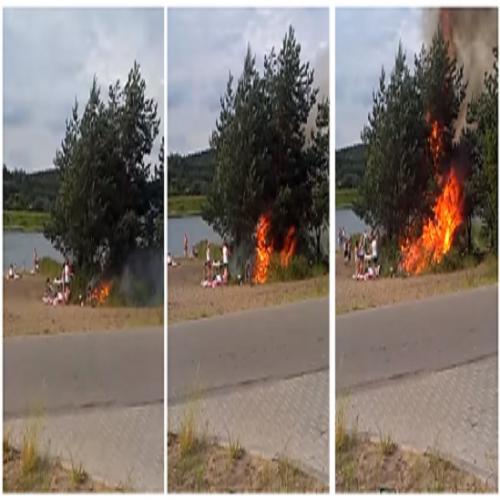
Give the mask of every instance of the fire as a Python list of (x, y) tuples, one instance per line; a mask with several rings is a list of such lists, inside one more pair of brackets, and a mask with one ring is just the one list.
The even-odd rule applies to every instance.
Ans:
[[(267, 281), (268, 271), (271, 260), (274, 250), (274, 240), (270, 238), (271, 222), (271, 218), (269, 213), (265, 213), (260, 216), (257, 224), (256, 235), (256, 254), (253, 278), (255, 283), (262, 284)], [(291, 226), (288, 230), (280, 254), (280, 263), (283, 268), (288, 266), (295, 252), (297, 242), (296, 237), (296, 230), (295, 226)]]
[(288, 231), (286, 235), (283, 247), (280, 253), (280, 261), (282, 266), (285, 267), (289, 266), (290, 261), (293, 256), (295, 252), (296, 242), (296, 238), (295, 236), (296, 230), (295, 226), (291, 226)]
[(431, 124), (431, 133), (429, 139), (429, 143), (434, 165), (436, 169), (437, 168), (443, 148), (443, 128), (436, 119)]
[(268, 242), (268, 234), (271, 227), (270, 218), (270, 214), (262, 214), (258, 220), (256, 234), (256, 257), (254, 271), (254, 281), (260, 284), (265, 283), (267, 279), (267, 275), (273, 249), (273, 242)]
[(103, 281), (94, 288), (91, 293), (91, 300), (96, 302), (99, 306), (100, 305), (104, 304), (108, 297), (111, 291), (112, 286), (112, 282), (108, 281)]
[(453, 167), (447, 177), (442, 191), (437, 200), (433, 209), (433, 217), (426, 222), (421, 236), (414, 241), (408, 240), (402, 245), (403, 262), (402, 267), (409, 273), (418, 274), (425, 270), (430, 263), (436, 264), (442, 261), (444, 255), (448, 253), (451, 248), (456, 231), (463, 221), (462, 211), (463, 205), (463, 194), (461, 185)]

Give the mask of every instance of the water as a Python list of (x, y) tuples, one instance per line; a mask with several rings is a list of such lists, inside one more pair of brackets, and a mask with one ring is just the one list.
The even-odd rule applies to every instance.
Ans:
[(36, 248), (39, 258), (45, 257), (49, 257), (62, 262), (64, 258), (41, 233), (33, 232), (3, 231), (3, 271), (7, 270), (10, 264), (15, 264), (18, 269), (22, 268), (31, 269), (33, 265), (33, 249)]
[(350, 235), (354, 233), (362, 233), (368, 228), (367, 224), (350, 209), (337, 209), (336, 212), (336, 232), (335, 236), (337, 246), (338, 244), (338, 232), (341, 227), (344, 227), (347, 233)]
[(222, 242), (221, 237), (199, 216), (192, 216), (194, 217), (168, 218), (168, 252), (175, 256), (182, 256), (184, 253), (184, 234), (187, 233), (190, 251), (193, 245), (203, 240), (208, 240), (217, 244)]

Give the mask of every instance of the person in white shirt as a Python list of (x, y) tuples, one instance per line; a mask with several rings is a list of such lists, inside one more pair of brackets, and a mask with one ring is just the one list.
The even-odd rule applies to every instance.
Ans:
[(224, 242), (223, 245), (222, 249), (223, 269), (223, 274), (224, 280), (223, 278), (224, 283), (227, 283), (228, 279), (229, 256), (229, 250), (228, 246), (226, 242)]

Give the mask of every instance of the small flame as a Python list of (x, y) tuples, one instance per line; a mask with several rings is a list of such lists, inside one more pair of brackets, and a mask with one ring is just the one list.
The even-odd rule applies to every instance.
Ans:
[(267, 275), (273, 249), (273, 242), (268, 242), (268, 234), (271, 228), (270, 215), (267, 213), (260, 216), (257, 224), (256, 237), (256, 258), (253, 276), (255, 282), (261, 284), (267, 282)]
[(443, 149), (443, 128), (437, 120), (433, 120), (431, 126), (431, 134), (429, 138), (429, 143), (434, 165), (436, 169), (437, 168)]
[(409, 273), (418, 274), (425, 270), (430, 263), (436, 264), (441, 262), (444, 256), (451, 248), (456, 231), (463, 221), (462, 211), (463, 203), (463, 195), (460, 183), (453, 167), (447, 178), (442, 191), (437, 200), (433, 209), (433, 217), (426, 222), (421, 236), (413, 242), (409, 238), (401, 247), (403, 258), (402, 267)]
[(103, 281), (94, 288), (91, 293), (91, 299), (99, 305), (104, 304), (108, 297), (111, 291), (112, 285), (112, 281)]
[(283, 247), (280, 253), (280, 262), (283, 267), (288, 267), (291, 259), (295, 253), (296, 243), (296, 230), (295, 226), (291, 226), (288, 231), (285, 239)]

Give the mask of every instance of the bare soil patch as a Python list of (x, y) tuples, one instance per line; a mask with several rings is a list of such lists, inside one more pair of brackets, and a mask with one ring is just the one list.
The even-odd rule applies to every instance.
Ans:
[(44, 278), (40, 275), (33, 276), (25, 275), (20, 280), (9, 281), (4, 279), (4, 304), (3, 329), (4, 337), (9, 337), (21, 335), (36, 335), (109, 330), (117, 330), (142, 326), (155, 326), (163, 324), (163, 307), (119, 307), (99, 306), (94, 308), (71, 305), (48, 306), (42, 303), (42, 297), (44, 289)]
[(215, 443), (205, 440), (199, 441), (188, 452), (184, 450), (177, 435), (169, 433), (168, 438), (168, 486), (169, 492), (224, 492), (228, 493), (243, 492), (328, 492), (328, 487), (317, 480), (301, 471), (285, 460), (268, 460), (250, 454), (233, 444), (231, 448), (224, 448)]
[(168, 316), (169, 324), (186, 320), (204, 318), (242, 310), (265, 307), (287, 303), (305, 299), (327, 296), (329, 288), (329, 280), (328, 275), (304, 280), (258, 285), (238, 285), (234, 284), (215, 288), (202, 288), (201, 283), (203, 276), (203, 263), (196, 259), (179, 259), (180, 266), (168, 268)]

